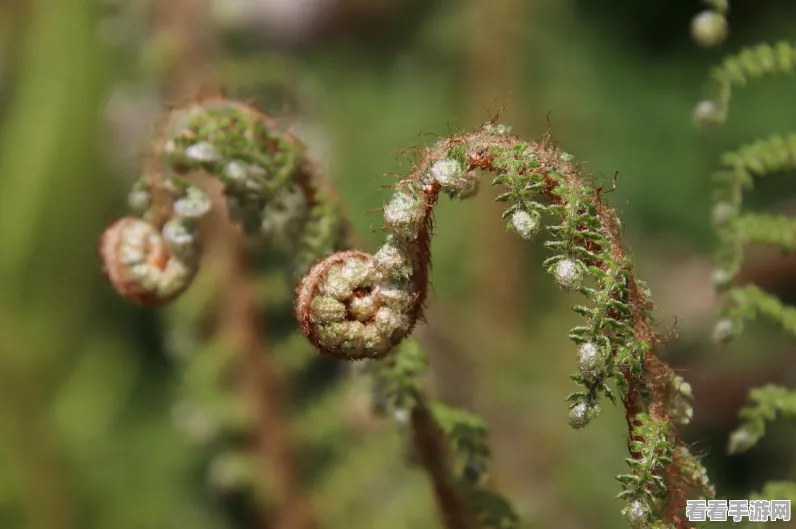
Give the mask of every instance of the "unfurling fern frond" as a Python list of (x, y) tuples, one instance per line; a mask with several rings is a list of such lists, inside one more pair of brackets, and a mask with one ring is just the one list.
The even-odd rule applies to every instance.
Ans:
[(796, 169), (796, 134), (776, 135), (722, 155), (722, 168), (713, 175), (717, 185), (714, 195), (713, 221), (720, 237), (720, 247), (717, 255), (718, 267), (714, 277), (714, 284), (721, 289), (726, 288), (738, 273), (742, 264), (744, 245), (752, 243), (775, 245), (786, 251), (791, 251), (796, 243), (796, 222), (786, 217), (764, 214), (742, 213), (743, 193), (752, 189), (756, 178)]
[(107, 229), (101, 238), (100, 253), (106, 274), (118, 292), (135, 303), (151, 307), (168, 303), (187, 289), (198, 270), (200, 253), (199, 220), (210, 212), (211, 202), (206, 192), (189, 177), (192, 173), (205, 172), (222, 182), (230, 214), (248, 235), (270, 240), (297, 241), (292, 244), (297, 275), (302, 274), (318, 258), (340, 248), (344, 234), (342, 218), (337, 205), (304, 155), (304, 147), (295, 137), (279, 131), (271, 120), (253, 107), (219, 98), (204, 100), (173, 110), (162, 127), (160, 137), (153, 145), (147, 170), (134, 186), (130, 196), (130, 207), (137, 216), (124, 218)]

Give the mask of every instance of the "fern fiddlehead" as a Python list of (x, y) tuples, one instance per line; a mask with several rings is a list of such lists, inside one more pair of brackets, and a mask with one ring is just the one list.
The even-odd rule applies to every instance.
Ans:
[(192, 173), (202, 171), (222, 181), (231, 217), (241, 225), (246, 234), (268, 240), (299, 241), (293, 245), (297, 275), (303, 273), (315, 259), (340, 247), (345, 231), (338, 207), (303, 154), (303, 145), (291, 135), (279, 131), (269, 118), (250, 106), (218, 98), (200, 101), (171, 112), (154, 147), (147, 170), (134, 186), (129, 197), (130, 207), (138, 217), (128, 217), (116, 222), (103, 233), (100, 243), (100, 254), (106, 274), (117, 291), (132, 302), (147, 306), (160, 306), (179, 296), (191, 283), (198, 269), (201, 246), (198, 232), (199, 222), (212, 208), (206, 192), (187, 177)]
[[(373, 255), (357, 252), (336, 253), (315, 264), (296, 290), (296, 310), (303, 334), (323, 353), (347, 359), (381, 358), (410, 333), (421, 316), (427, 293), (433, 209), (441, 193), (466, 199), (478, 190), (476, 170), (494, 173), (493, 184), (507, 188), (496, 200), (513, 202), (504, 213), (509, 228), (528, 240), (541, 230), (543, 215), (556, 220), (545, 225), (554, 237), (544, 245), (555, 253), (543, 263), (563, 289), (581, 292), (592, 304), (573, 308), (586, 319), (585, 324), (572, 329), (570, 337), (580, 348), (580, 372), (572, 377), (582, 389), (570, 395), (570, 424), (577, 429), (586, 425), (600, 412), (600, 396), (617, 400), (607, 382), (614, 380), (627, 411), (630, 473), (618, 477), (624, 489), (620, 496), (628, 502), (624, 512), (633, 526), (644, 527), (660, 519), (676, 525), (685, 507), (685, 494), (709, 496), (713, 493), (698, 462), (678, 440), (676, 426), (690, 420), (689, 386), (658, 358), (653, 348), (660, 338), (652, 331), (650, 294), (643, 282), (634, 277), (633, 264), (621, 244), (620, 222), (615, 212), (601, 200), (602, 188), (588, 184), (573, 156), (546, 142), (529, 142), (510, 134), (506, 127), (489, 122), (475, 132), (455, 135), (423, 150), (411, 173), (395, 185), (393, 199), (384, 206), (384, 226), (388, 241)], [(354, 307), (361, 303), (378, 308), (363, 316)]]

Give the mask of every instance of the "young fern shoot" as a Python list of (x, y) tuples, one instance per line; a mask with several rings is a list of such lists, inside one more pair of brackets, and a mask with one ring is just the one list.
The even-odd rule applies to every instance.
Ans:
[(210, 212), (211, 202), (204, 190), (187, 178), (191, 173), (202, 171), (220, 180), (223, 184), (230, 214), (247, 235), (292, 243), (297, 274), (303, 274), (314, 260), (339, 248), (344, 237), (344, 225), (337, 204), (319, 179), (314, 168), (304, 156), (302, 144), (290, 134), (280, 132), (269, 118), (254, 108), (241, 103), (218, 98), (200, 101), (171, 111), (161, 129), (161, 137), (156, 141), (147, 170), (135, 184), (129, 198), (130, 207), (137, 216), (123, 218), (108, 228), (101, 238), (100, 253), (105, 273), (116, 290), (130, 301), (145, 306), (159, 306), (173, 300), (187, 289), (197, 273), (201, 248), (198, 232), (199, 220)]
[(554, 252), (543, 264), (563, 289), (580, 292), (592, 303), (573, 307), (586, 321), (572, 330), (569, 336), (579, 347), (579, 372), (571, 377), (582, 388), (569, 396), (569, 423), (575, 428), (584, 427), (599, 414), (601, 396), (615, 402), (617, 398), (607, 382), (613, 380), (626, 410), (628, 429), (629, 473), (617, 477), (624, 487), (619, 496), (627, 502), (623, 512), (633, 527), (688, 527), (683, 518), (687, 499), (714, 495), (703, 468), (678, 437), (678, 427), (691, 420), (690, 387), (657, 356), (655, 346), (661, 339), (652, 329), (652, 301), (646, 285), (635, 277), (632, 261), (621, 243), (619, 217), (602, 199), (603, 188), (593, 186), (573, 157), (547, 141), (531, 142), (509, 133), (509, 128), (489, 122), (474, 132), (454, 135), (424, 149), (410, 174), (395, 185), (393, 199), (384, 206), (385, 244), (373, 255), (358, 251), (338, 252), (315, 264), (297, 287), (295, 308), (302, 332), (323, 354), (353, 360), (384, 357), (410, 333), (422, 315), (428, 288), (433, 210), (442, 192), (453, 198), (467, 198), (478, 193), (478, 171), (494, 173), (493, 185), (506, 188), (496, 201), (512, 203), (503, 215), (511, 229), (524, 239), (532, 239), (544, 226), (554, 237), (544, 245)]

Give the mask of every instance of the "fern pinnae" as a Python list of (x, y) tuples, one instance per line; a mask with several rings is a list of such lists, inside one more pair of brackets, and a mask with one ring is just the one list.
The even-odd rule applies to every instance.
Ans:
[(714, 173), (715, 188), (714, 195), (713, 220), (721, 242), (717, 257), (718, 268), (714, 278), (714, 285), (721, 290), (729, 286), (740, 270), (743, 258), (743, 247), (750, 243), (775, 245), (788, 252), (793, 248), (796, 237), (796, 223), (786, 217), (767, 214), (741, 213), (743, 202), (743, 193), (753, 188), (755, 179), (796, 168), (796, 134), (771, 136), (724, 154), (721, 158), (723, 167)]
[[(718, 234), (718, 247), (715, 260), (717, 267), (713, 275), (713, 284), (717, 291), (725, 293), (726, 304), (714, 328), (713, 337), (716, 342), (727, 342), (740, 335), (746, 322), (763, 316), (776, 323), (791, 336), (796, 336), (796, 307), (790, 306), (753, 284), (734, 286), (734, 281), (743, 264), (743, 252), (746, 245), (754, 243), (778, 247), (783, 253), (792, 253), (796, 248), (796, 219), (781, 215), (742, 212), (744, 192), (752, 190), (756, 178), (796, 169), (796, 133), (790, 132), (758, 140), (722, 156), (720, 169), (713, 174), (716, 187), (714, 195), (713, 222)], [(778, 74), (792, 74), (796, 63), (796, 46), (786, 41), (772, 45), (760, 44), (727, 58), (710, 72), (710, 98), (699, 103), (694, 115), (697, 125), (723, 123), (726, 118), (734, 86), (741, 86), (750, 80)], [(750, 390), (749, 403), (740, 412), (741, 424), (729, 435), (728, 452), (737, 453), (751, 449), (764, 436), (766, 422), (775, 420), (779, 416), (796, 417), (796, 390), (771, 384)], [(796, 482), (768, 482), (761, 493), (752, 495), (752, 500), (796, 500)]]
[(727, 118), (733, 87), (743, 86), (753, 79), (786, 74), (791, 74), (796, 66), (796, 46), (789, 42), (784, 41), (774, 44), (763, 43), (742, 49), (739, 53), (725, 57), (721, 64), (711, 69), (707, 88), (708, 97), (697, 104), (693, 116), (695, 123), (699, 126), (705, 127), (724, 123)]

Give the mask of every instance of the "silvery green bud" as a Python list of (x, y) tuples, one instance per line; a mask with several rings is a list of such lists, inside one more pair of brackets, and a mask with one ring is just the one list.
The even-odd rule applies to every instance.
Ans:
[(582, 402), (577, 404), (570, 409), (568, 418), (570, 426), (576, 429), (584, 427), (589, 423), (591, 419), (589, 406), (584, 402)]
[(572, 290), (580, 288), (583, 278), (583, 271), (577, 262), (571, 259), (564, 259), (557, 262), (554, 269), (554, 275), (555, 279), (560, 286)]
[(634, 529), (644, 529), (648, 527), (648, 511), (640, 501), (635, 500), (626, 508), (626, 515), (629, 525)]
[(209, 212), (211, 208), (211, 202), (207, 194), (201, 189), (195, 186), (191, 186), (186, 191), (185, 195), (174, 202), (173, 207), (174, 213), (178, 216), (182, 217), (199, 218), (203, 216)]
[(404, 191), (400, 191), (394, 194), (392, 199), (384, 208), (384, 227), (387, 232), (409, 239), (414, 239), (417, 235), (425, 218), (425, 201), (415, 195)]
[(579, 367), (582, 374), (587, 377), (592, 377), (598, 374), (602, 367), (603, 361), (603, 356), (599, 347), (594, 342), (586, 342), (580, 346), (579, 350), (578, 359)]
[(184, 157), (190, 161), (200, 163), (214, 163), (221, 160), (221, 153), (217, 147), (208, 142), (200, 142), (187, 147), (184, 152)]
[(723, 118), (720, 113), (718, 106), (714, 100), (704, 100), (697, 103), (694, 109), (692, 118), (696, 126), (700, 128), (705, 128), (722, 122)]
[(728, 270), (721, 268), (717, 268), (712, 272), (711, 279), (712, 284), (715, 290), (722, 290), (728, 287), (732, 283), (733, 279), (733, 275)]
[(128, 196), (128, 204), (131, 210), (138, 214), (142, 214), (151, 207), (152, 201), (151, 193), (149, 191), (142, 189), (135, 189)]
[(712, 213), (712, 220), (715, 227), (720, 228), (725, 226), (736, 214), (736, 209), (730, 202), (718, 202), (713, 206)]
[(728, 318), (724, 318), (715, 323), (713, 334), (713, 340), (720, 343), (728, 341), (733, 338), (736, 333), (736, 326), (732, 319)]
[(524, 210), (518, 210), (513, 213), (508, 226), (519, 235), (522, 239), (530, 240), (534, 238), (539, 232), (541, 225), (540, 216), (536, 211), (530, 213)]
[(692, 19), (691, 26), (691, 34), (696, 43), (704, 47), (708, 47), (717, 45), (724, 41), (728, 32), (728, 25), (725, 16), (720, 13), (710, 10), (705, 10), (698, 14)]
[(731, 433), (728, 444), (728, 452), (731, 454), (735, 454), (745, 452), (755, 445), (758, 439), (745, 428), (740, 428)]

